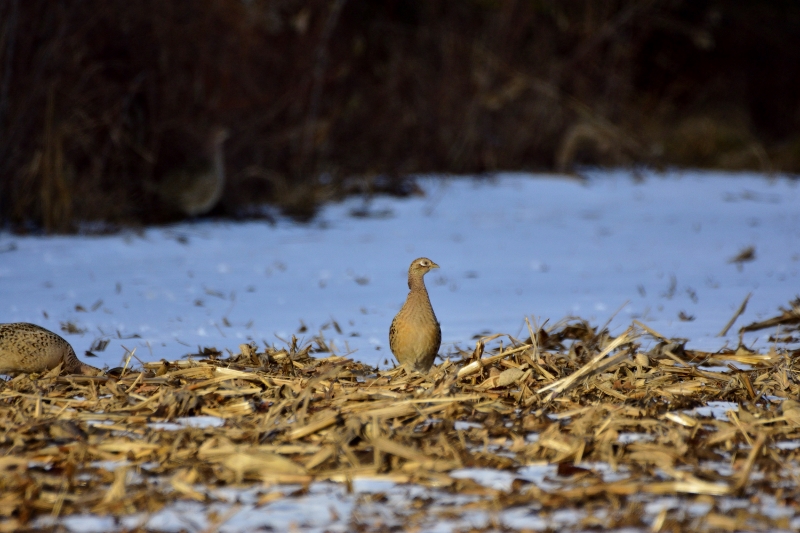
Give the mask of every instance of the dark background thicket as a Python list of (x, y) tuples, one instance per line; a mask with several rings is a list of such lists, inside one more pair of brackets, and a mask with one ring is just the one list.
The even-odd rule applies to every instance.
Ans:
[(222, 125), (231, 130), (225, 151), (228, 186), (216, 215), (239, 216), (255, 213), (254, 207), (267, 202), (300, 219), (312, 216), (319, 203), (343, 194), (409, 191), (404, 176), (418, 172), (481, 173), (504, 169), (570, 170), (575, 164), (681, 166), (799, 172), (800, 164), (800, 3), (793, 0), (616, 0), (442, 1), (242, 0), (6, 0), (0, 3), (0, 221), (14, 230), (60, 232), (163, 222), (176, 217), (146, 185), (159, 182), (188, 141)]

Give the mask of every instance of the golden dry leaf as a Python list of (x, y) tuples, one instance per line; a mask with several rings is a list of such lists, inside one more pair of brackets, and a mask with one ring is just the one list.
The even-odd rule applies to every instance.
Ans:
[(704, 520), (706, 526), (710, 529), (720, 529), (726, 531), (736, 531), (740, 529), (740, 522), (735, 517), (718, 514), (719, 513), (711, 513), (707, 514)]
[(517, 368), (510, 368), (503, 371), (498, 377), (498, 387), (504, 387), (514, 384), (521, 380), (526, 374), (526, 372)]
[(292, 461), (277, 454), (255, 450), (251, 451), (243, 449), (222, 458), (219, 462), (224, 466), (234, 472), (237, 482), (241, 482), (246, 474), (253, 474), (262, 479), (267, 480), (284, 476), (305, 476), (305, 469)]
[(114, 481), (102, 499), (101, 502), (105, 504), (111, 503), (122, 499), (126, 493), (126, 484), (128, 477), (129, 468), (126, 466), (118, 466), (114, 472)]

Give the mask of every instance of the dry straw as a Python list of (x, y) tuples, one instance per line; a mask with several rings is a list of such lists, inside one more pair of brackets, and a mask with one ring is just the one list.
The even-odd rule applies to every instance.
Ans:
[[(602, 526), (631, 525), (665, 530), (723, 528), (725, 519), (710, 506), (707, 515), (684, 519), (670, 511), (649, 524), (636, 503), (667, 495), (683, 498), (768, 497), (788, 503), (796, 483), (792, 466), (799, 460), (793, 443), (800, 437), (800, 407), (791, 399), (800, 396), (796, 352), (777, 344), (767, 353), (751, 353), (743, 348), (711, 354), (689, 349), (638, 322), (616, 338), (579, 320), (565, 320), (546, 329), (531, 329), (526, 341), (500, 335), (479, 339), (474, 351), (457, 353), (426, 375), (408, 374), (402, 369), (379, 371), (341, 356), (310, 357), (312, 346), (293, 339), (287, 347), (258, 350), (247, 344), (233, 357), (144, 363), (142, 368), (99, 376), (20, 375), (1, 385), (0, 532), (20, 529), (40, 515), (153, 513), (178, 500), (211, 501), (214, 486), (265, 486), (261, 504), (292, 496), (266, 490), (275, 483), (306, 484), (326, 480), (348, 484), (359, 478), (381, 479), (480, 496), (469, 508), (498, 510), (532, 504), (544, 514), (572, 507), (586, 512), (614, 505)], [(493, 489), (450, 475), (463, 466), (510, 471), (537, 464), (557, 467), (544, 488), (520, 477), (506, 490)], [(742, 511), (753, 528), (785, 527), (786, 518)], [(715, 417), (693, 408), (708, 407), (712, 401), (731, 402)], [(787, 310), (784, 334), (791, 336), (795, 316)], [(204, 414), (220, 424), (199, 425)]]

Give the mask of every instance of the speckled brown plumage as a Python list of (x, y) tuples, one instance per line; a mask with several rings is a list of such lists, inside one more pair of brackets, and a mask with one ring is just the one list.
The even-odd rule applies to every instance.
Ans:
[(63, 362), (62, 368), (64, 372), (72, 374), (85, 374), (94, 375), (100, 373), (99, 369), (83, 363), (78, 359), (73, 349), (68, 342), (58, 335), (37, 325), (25, 323), (0, 324), (0, 374), (35, 373), (46, 372)]
[(407, 368), (421, 372), (427, 372), (431, 367), (440, 347), (441, 339), (441, 332), (440, 325), (435, 316), (423, 278), (429, 270), (440, 267), (429, 259), (423, 257), (414, 260), (409, 267), (408, 279), (409, 293), (404, 304), (393, 320), (389, 332), (389, 340), (390, 348), (400, 364)]

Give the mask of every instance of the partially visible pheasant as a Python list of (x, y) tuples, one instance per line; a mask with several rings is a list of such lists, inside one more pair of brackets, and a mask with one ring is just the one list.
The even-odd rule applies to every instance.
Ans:
[(63, 363), (62, 370), (67, 373), (77, 374), (98, 375), (101, 370), (81, 362), (68, 342), (58, 335), (46, 329), (36, 325), (27, 323), (9, 323), (0, 325), (0, 374), (39, 373), (48, 371)]
[(389, 332), (389, 340), (390, 348), (400, 364), (411, 370), (425, 373), (429, 371), (438, 352), (441, 341), (441, 332), (440, 325), (435, 316), (423, 278), (426, 273), (439, 266), (429, 259), (423, 257), (414, 260), (410, 266), (408, 274), (408, 284), (410, 291), (403, 306), (393, 320)]
[(163, 201), (182, 213), (190, 217), (200, 216), (208, 213), (217, 205), (223, 194), (225, 185), (225, 170), (223, 145), (228, 136), (228, 130), (224, 128), (217, 128), (211, 132), (203, 147), (195, 154), (186, 154), (186, 161), (179, 167), (167, 173), (161, 182), (154, 188)]

